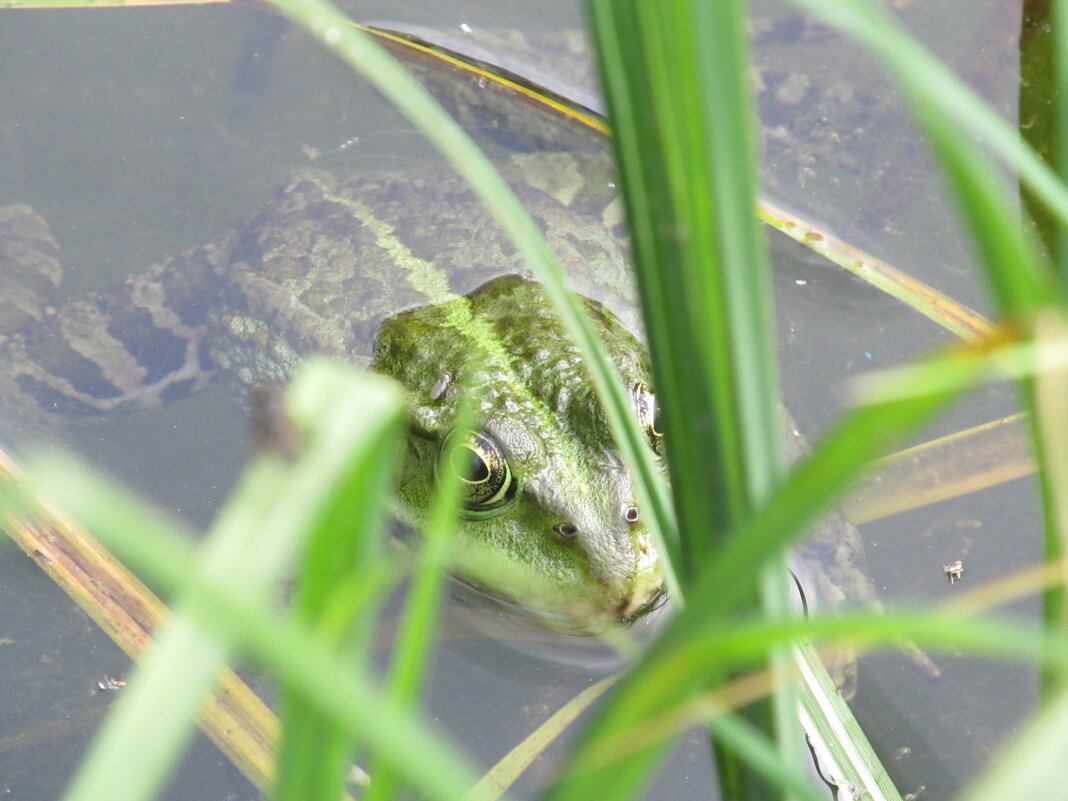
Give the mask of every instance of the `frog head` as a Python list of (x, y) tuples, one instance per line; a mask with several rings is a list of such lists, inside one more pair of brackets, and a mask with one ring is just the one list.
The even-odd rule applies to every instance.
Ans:
[[(411, 395), (410, 431), (398, 489), (399, 516), (414, 526), (425, 520), (438, 478), (449, 471), (461, 481), (463, 508), (454, 555), (454, 571), (466, 581), (563, 626), (588, 629), (636, 616), (660, 595), (662, 580), (655, 540), (639, 507), (632, 482), (574, 344), (555, 317), (540, 285), (511, 274), (488, 282), (467, 296), (397, 314), (385, 321), (376, 340), (374, 369), (400, 381)], [(655, 403), (644, 349), (611, 312), (594, 301), (585, 301), (593, 321), (620, 376), (631, 390), (636, 414), (646, 430), (650, 447), (659, 453), (662, 443), (654, 425)], [(458, 428), (457, 415), (466, 402), (477, 425)]]

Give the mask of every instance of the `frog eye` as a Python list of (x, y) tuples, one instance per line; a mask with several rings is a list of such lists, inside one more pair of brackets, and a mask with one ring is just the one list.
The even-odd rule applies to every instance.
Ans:
[(639, 422), (646, 434), (653, 449), (658, 455), (662, 453), (663, 435), (658, 429), (659, 419), (659, 405), (655, 394), (648, 385), (638, 382), (632, 388), (632, 400)]
[(461, 481), (463, 505), (467, 510), (479, 512), (497, 509), (508, 503), (515, 495), (516, 483), (512, 474), (504, 451), (494, 438), (485, 432), (463, 431), (454, 431), (446, 438), (441, 451), (441, 466), (454, 474)]

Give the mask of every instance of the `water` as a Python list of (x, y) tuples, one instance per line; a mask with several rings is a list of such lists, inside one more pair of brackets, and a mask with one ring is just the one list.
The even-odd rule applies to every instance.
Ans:
[[(47, 217), (62, 249), (72, 298), (202, 241), (255, 210), (292, 168), (307, 165), (312, 155), (400, 167), (426, 158), (426, 149), (407, 123), (298, 32), (243, 8), (191, 8), (7, 13), (0, 17), (0, 108), (0, 202), (27, 202)], [(761, 3), (754, 32), (762, 83), (766, 192), (841, 236), (971, 304), (986, 305), (935, 174), (892, 89), (862, 59), (826, 31)], [(123, 656), (11, 546), (0, 548), (0, 668), (6, 685), (0, 717), (0, 789), (21, 800), (57, 797), (110, 694), (96, 689), (98, 679), (127, 671)], [(932, 685), (893, 652), (864, 660), (855, 706), (904, 793), (925, 787), (923, 798), (947, 798), (983, 766), (990, 752), (1033, 703), (1035, 677), (1031, 669), (939, 655), (944, 680)], [(814, 262), (796, 245), (775, 241), (779, 326), (787, 401), (803, 429), (814, 437), (839, 413), (843, 380), (875, 367), (891, 365), (948, 338), (934, 326), (852, 278)], [(201, 526), (210, 521), (249, 450), (244, 412), (225, 393), (213, 390), (171, 407), (78, 426), (66, 435), (71, 444), (164, 506)], [(567, 646), (523, 645), (466, 631), (444, 642), (430, 693), (431, 713), (462, 736), (474, 760), (490, 765), (548, 714), (608, 669), (602, 659)], [(962, 587), (944, 581), (942, 563), (963, 558), (966, 588), (1037, 559), (1039, 524), (1033, 488), (1024, 481), (863, 527), (874, 577), (887, 600), (918, 603), (950, 597)], [(990, 24), (973, 2), (911, 5), (903, 14), (937, 50), (974, 77), (1005, 52), (972, 46)], [(572, 27), (580, 16), (570, 7), (550, 21), (518, 2), (511, 7), (355, 8), (353, 17), (472, 27)], [(189, 755), (168, 798), (252, 798), (255, 792), (203, 741)], [(710, 780), (702, 737), (694, 735), (648, 797), (681, 798), (707, 791)], [(981, 393), (935, 429), (946, 433), (1009, 412), (1012, 395), (995, 388)], [(1004, 112), (1014, 108), (1013, 81), (1000, 77), (981, 86)], [(540, 764), (519, 789), (527, 794), (550, 773)], [(1012, 610), (1034, 615), (1034, 603)]]

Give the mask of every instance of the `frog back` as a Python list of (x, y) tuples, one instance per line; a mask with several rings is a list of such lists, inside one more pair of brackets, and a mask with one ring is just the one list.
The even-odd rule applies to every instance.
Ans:
[[(256, 384), (285, 382), (305, 355), (325, 352), (368, 367), (376, 333), (385, 319), (398, 312), (466, 294), (498, 275), (530, 273), (490, 215), (459, 178), (438, 169), (341, 177), (323, 170), (297, 171), (258, 212), (232, 229), (124, 281), (52, 309), (41, 292), (29, 294), (37, 308), (13, 321), (0, 343), (6, 366), (2, 380), (5, 402), (68, 414), (94, 414), (167, 402), (205, 387), (213, 376), (222, 376), (243, 392)], [(589, 161), (559, 154), (514, 160), (506, 165), (505, 173), (547, 238), (577, 292), (605, 303), (632, 326), (637, 325), (624, 250), (603, 210), (612, 197), (610, 176), (602, 171), (593, 190), (582, 180)], [(57, 276), (56, 243), (38, 231), (16, 267), (4, 277), (6, 292), (39, 277), (41, 262)]]

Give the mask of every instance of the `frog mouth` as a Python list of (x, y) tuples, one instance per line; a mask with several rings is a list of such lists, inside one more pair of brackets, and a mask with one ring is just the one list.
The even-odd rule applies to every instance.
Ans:
[(651, 595), (623, 597), (617, 602), (598, 607), (589, 605), (579, 611), (556, 609), (545, 609), (518, 602), (465, 577), (452, 574), (451, 578), (482, 601), (497, 607), (513, 617), (554, 632), (578, 636), (597, 636), (611, 629), (628, 628), (666, 605), (669, 597), (663, 587), (657, 588)]
[(649, 614), (658, 610), (665, 605), (668, 599), (667, 592), (661, 587), (643, 602), (635, 603), (635, 599), (623, 600), (616, 610), (617, 620), (624, 625), (629, 626)]

